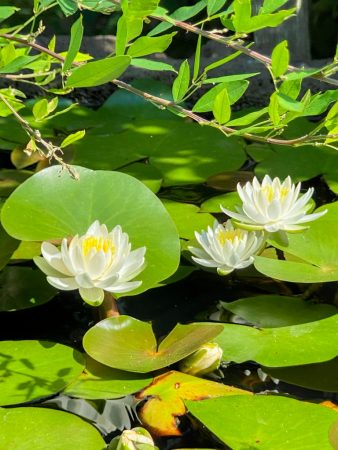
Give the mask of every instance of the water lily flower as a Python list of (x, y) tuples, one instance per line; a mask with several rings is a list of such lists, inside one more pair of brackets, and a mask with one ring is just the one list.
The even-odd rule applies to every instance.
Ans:
[(68, 245), (66, 237), (62, 241), (60, 250), (54, 245), (48, 242), (43, 242), (41, 248), (42, 257), (34, 258), (35, 263), (47, 276), (47, 280), (51, 285), (60, 290), (73, 290), (78, 289), (83, 300), (93, 306), (99, 306), (104, 300), (104, 291), (116, 294), (131, 291), (141, 285), (142, 281), (130, 281), (144, 269), (145, 261), (144, 257), (146, 248), (142, 247), (131, 251), (128, 234), (123, 232), (120, 225), (115, 226), (109, 233), (107, 227), (96, 220), (88, 229), (84, 236), (74, 236)]
[(196, 239), (202, 248), (192, 247), (187, 247), (193, 255), (192, 259), (199, 264), (206, 267), (217, 268), (217, 272), (221, 275), (226, 275), (230, 273), (235, 269), (242, 269), (252, 264), (254, 260), (253, 255), (257, 254), (263, 248), (265, 240), (264, 233), (261, 232), (247, 231), (243, 229), (235, 229), (229, 219), (224, 225), (220, 224), (215, 220), (213, 228), (209, 227), (207, 231), (202, 231), (201, 233), (195, 232)]
[(309, 201), (313, 194), (314, 189), (310, 188), (305, 194), (300, 197), (301, 182), (297, 186), (293, 184), (289, 176), (282, 182), (277, 177), (272, 180), (267, 174), (261, 183), (261, 185), (255, 176), (252, 183), (248, 182), (242, 188), (240, 184), (236, 185), (238, 193), (243, 203), (241, 207), (236, 207), (238, 213), (227, 210), (221, 206), (222, 211), (230, 217), (235, 219), (239, 226), (254, 230), (265, 230), (269, 232), (285, 231), (288, 232), (296, 232), (308, 228), (301, 225), (301, 224), (315, 220), (325, 214), (327, 210), (313, 214), (306, 214), (311, 207)]

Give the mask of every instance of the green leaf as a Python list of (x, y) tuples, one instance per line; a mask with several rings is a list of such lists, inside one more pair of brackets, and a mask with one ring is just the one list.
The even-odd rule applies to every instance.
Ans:
[(160, 53), (165, 51), (170, 45), (172, 41), (173, 37), (177, 33), (172, 33), (157, 37), (153, 37), (143, 36), (134, 41), (128, 49), (127, 53), (130, 57), (134, 58), (155, 53)]
[(244, 93), (248, 87), (249, 83), (243, 80), (241, 81), (234, 81), (226, 82), (219, 84), (211, 89), (207, 92), (197, 101), (192, 110), (195, 112), (207, 112), (212, 111), (215, 100), (218, 94), (220, 94), (225, 88), (227, 91), (230, 105), (234, 104)]
[(13, 266), (7, 266), (0, 274), (0, 311), (12, 311), (24, 309), (40, 305), (49, 301), (56, 295), (57, 291), (46, 281), (46, 277), (41, 271), (27, 267)]
[(179, 233), (180, 238), (187, 239), (194, 239), (194, 231), (201, 231), (202, 229), (206, 230), (208, 226), (212, 226), (214, 222), (214, 217), (209, 214), (204, 213), (200, 212), (200, 208), (195, 205), (184, 203), (175, 202), (170, 200), (163, 200), (164, 205), (174, 221)]
[(0, 74), (11, 74), (20, 71), (20, 70), (28, 68), (27, 66), (34, 61), (36, 61), (39, 57), (40, 59), (40, 55), (31, 56), (23, 55), (17, 57), (7, 64), (0, 69)]
[(221, 303), (224, 308), (239, 316), (259, 328), (274, 328), (300, 324), (320, 320), (338, 313), (338, 309), (330, 305), (320, 304), (316, 304), (309, 301), (305, 301), (300, 298), (274, 295), (263, 295), (261, 296), (243, 298), (230, 303), (224, 302)]
[(338, 369), (338, 357), (329, 361), (321, 363), (298, 366), (278, 368), (263, 368), (264, 372), (271, 376), (288, 383), (303, 387), (309, 389), (328, 392), (338, 392), (338, 379), (337, 375)]
[(236, 52), (226, 57), (212, 63), (206, 66), (204, 70), (205, 73), (216, 68), (229, 62), (242, 54), (241, 50)]
[(273, 12), (289, 1), (287, 0), (264, 0), (263, 3), (262, 7), (259, 10), (259, 14), (273, 13), (271, 12)]
[(126, 316), (121, 316), (103, 320), (87, 331), (83, 339), (83, 345), (87, 354), (97, 361), (110, 367), (133, 372), (145, 373), (160, 369), (176, 362), (195, 351), (199, 346), (215, 337), (223, 329), (222, 325), (214, 324), (193, 323), (188, 325), (178, 325), (158, 344), (152, 330), (151, 324)]
[[(206, 7), (208, 0), (200, 0), (195, 4), (191, 6), (184, 6), (178, 9), (172, 13), (169, 17), (173, 19), (181, 21), (185, 21), (196, 15)], [(154, 36), (163, 32), (171, 28), (173, 24), (165, 22), (162, 22), (154, 28), (147, 34), (150, 36)]]
[(273, 49), (271, 61), (271, 69), (273, 74), (275, 78), (278, 78), (286, 72), (288, 67), (289, 63), (290, 56), (288, 48), (288, 42), (285, 40), (281, 42)]
[(300, 92), (301, 86), (301, 80), (299, 79), (297, 80), (286, 80), (281, 83), (278, 90), (281, 93), (292, 99), (296, 100)]
[(60, 147), (60, 148), (64, 148), (72, 144), (77, 141), (82, 139), (85, 135), (86, 131), (85, 130), (81, 130), (69, 135), (61, 142)]
[(198, 35), (198, 37), (196, 47), (194, 60), (193, 75), (193, 81), (196, 80), (199, 74), (200, 66), (201, 51), (202, 35)]
[(207, 7), (207, 13), (209, 17), (216, 13), (225, 5), (226, 1), (227, 0), (208, 0)]
[[(262, 257), (256, 257), (255, 262), (256, 269), (268, 276), (286, 281), (308, 283), (334, 281), (338, 280), (338, 264), (336, 256), (338, 249), (338, 236), (336, 232), (336, 226), (338, 218), (338, 201), (324, 206), (329, 211), (325, 215), (313, 222), (308, 230), (302, 233), (289, 235), (289, 242), (287, 246), (283, 246), (274, 241), (274, 245), (288, 253), (300, 259), (300, 262), (291, 261), (274, 260)], [(322, 206), (318, 211), (324, 210)]]
[(326, 111), (326, 110), (330, 104), (338, 99), (338, 90), (329, 90), (323, 93), (319, 93), (312, 96), (309, 102), (305, 107), (303, 113), (305, 115), (317, 115), (321, 114)]
[(65, 60), (63, 64), (63, 71), (65, 72), (71, 68), (72, 64), (76, 57), (76, 56), (80, 49), (83, 36), (83, 30), (84, 32), (82, 21), (82, 15), (80, 15), (76, 22), (72, 25), (71, 30), (70, 42), (69, 46)]
[(173, 84), (172, 89), (173, 98), (175, 102), (179, 102), (183, 99), (185, 95), (188, 90), (190, 82), (190, 68), (189, 64), (187, 60), (185, 60), (180, 66), (180, 67), (177, 78), (175, 79)]
[(221, 92), (216, 95), (213, 106), (213, 114), (217, 122), (221, 124), (227, 123), (230, 119), (231, 115), (231, 110), (229, 97), (227, 88), (224, 88)]
[(296, 80), (301, 80), (304, 78), (306, 78), (316, 74), (320, 73), (321, 69), (299, 69), (286, 74), (282, 77), (284, 78), (282, 79), (291, 81)]
[[(170, 276), (177, 268), (180, 252), (179, 240), (175, 226), (159, 199), (139, 181), (125, 174), (108, 171), (94, 171), (79, 167), (74, 167), (81, 179), (75, 182), (65, 171), (60, 175), (58, 167), (51, 167), (36, 174), (15, 190), (2, 209), (2, 221), (6, 231), (22, 240), (37, 241), (61, 238), (85, 233), (89, 226), (96, 220), (107, 225), (110, 230), (119, 223), (129, 235), (133, 248), (146, 246), (146, 268), (137, 278), (143, 281), (141, 287), (133, 291), (131, 295), (144, 291)], [(101, 195), (105, 192), (110, 195)]]
[(257, 73), (248, 73), (232, 75), (228, 75), (214, 78), (209, 78), (203, 81), (203, 84), (210, 84), (227, 82), (227, 83), (235, 81), (245, 80), (245, 79), (253, 77), (260, 74), (261, 73), (255, 72)]
[(76, 449), (87, 450), (103, 450), (106, 444), (98, 430), (86, 421), (75, 415), (63, 411), (59, 411), (47, 408), (27, 407), (19, 407), (21, 408), (0, 409), (0, 427), (2, 431), (0, 437), (0, 447), (7, 450), (16, 450), (20, 449), (31, 450), (60, 450), (72, 450)]
[(332, 450), (328, 436), (329, 429), (338, 416), (337, 412), (323, 406), (279, 396), (255, 395), (257, 396), (230, 396), (204, 400), (199, 402), (185, 401), (186, 405), (189, 411), (225, 444), (234, 450), (250, 449), (275, 450), (283, 450), (287, 449), (298, 450)]
[(257, 329), (239, 325), (224, 324), (224, 330), (215, 340), (223, 349), (224, 353), (223, 356), (224, 360), (232, 361), (239, 363), (252, 360), (269, 367), (282, 367), (321, 362), (330, 360), (336, 356), (338, 341), (338, 313), (336, 315), (325, 319), (309, 323), (278, 328), (267, 328)]
[(85, 87), (98, 86), (106, 83), (121, 75), (127, 68), (130, 64), (131, 60), (130, 56), (123, 55), (121, 56), (111, 57), (96, 61), (87, 63), (86, 64), (75, 69), (68, 78), (66, 83), (66, 87)]
[(73, 14), (78, 10), (77, 1), (75, 0), (57, 0), (57, 2), (59, 5), (63, 13), (67, 16), (69, 16)]
[(291, 111), (299, 113), (303, 113), (303, 112), (305, 108), (305, 103), (297, 101), (286, 95), (282, 93), (278, 93), (276, 94), (276, 98), (277, 100), (279, 105), (287, 111)]
[(146, 185), (151, 191), (155, 193), (159, 191), (161, 187), (162, 183), (162, 176), (161, 172), (150, 164), (140, 163), (137, 162), (126, 166), (120, 169), (120, 171), (136, 178)]
[[(0, 223), (0, 270), (4, 268), (10, 259), (13, 253), (18, 247), (20, 243), (21, 242), (17, 240), (12, 238), (4, 229)], [(1, 274), (0, 272), (0, 276), (1, 278)]]
[(246, 114), (236, 119), (231, 120), (227, 125), (230, 126), (243, 126), (248, 125), (254, 122), (262, 116), (266, 114), (268, 112), (268, 108), (263, 108), (263, 109)]
[(79, 377), (66, 387), (63, 392), (68, 396), (87, 399), (109, 399), (120, 398), (135, 393), (151, 383), (152, 378), (146, 375), (136, 374), (130, 372), (126, 372), (111, 368), (101, 364), (87, 356), (86, 365), (84, 372)]
[(140, 58), (133, 58), (131, 62), (131, 66), (154, 71), (169, 71), (176, 72), (176, 71), (172, 65), (158, 61)]
[(155, 11), (159, 3), (159, 0), (126, 0), (122, 2), (122, 8), (123, 12), (128, 18), (131, 17), (142, 18), (142, 19), (151, 14)]
[(39, 120), (43, 119), (47, 114), (48, 116), (48, 103), (47, 99), (44, 98), (35, 103), (32, 110), (35, 120)]
[[(84, 366), (84, 360), (82, 354), (68, 346), (46, 341), (28, 340), (21, 341), (4, 341), (0, 342), (0, 373), (2, 381), (2, 388), (0, 392), (0, 405), (12, 405), (43, 398), (57, 393), (64, 389), (71, 381), (82, 373)], [(0, 443), (3, 436), (1, 432)]]
[(116, 56), (120, 56), (124, 54), (128, 39), (128, 31), (127, 26), (128, 26), (126, 18), (123, 14), (119, 19), (117, 23), (116, 40), (115, 45), (116, 49), (115, 47)]
[(4, 21), (5, 20), (14, 14), (15, 12), (20, 10), (20, 8), (13, 7), (9, 6), (0, 6), (0, 22)]
[(228, 193), (212, 197), (202, 203), (201, 208), (201, 212), (218, 213), (222, 212), (220, 205), (230, 210), (234, 210), (236, 205), (240, 205), (241, 201), (239, 196), (237, 192)]

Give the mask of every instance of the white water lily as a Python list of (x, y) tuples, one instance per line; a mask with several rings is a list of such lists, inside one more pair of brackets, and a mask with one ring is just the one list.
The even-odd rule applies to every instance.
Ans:
[(235, 269), (240, 269), (250, 266), (254, 261), (254, 255), (258, 253), (263, 247), (265, 240), (263, 232), (247, 231), (243, 229), (235, 229), (229, 219), (224, 225), (220, 224), (215, 220), (213, 228), (209, 227), (207, 231), (202, 231), (201, 233), (195, 232), (196, 239), (202, 248), (192, 247), (187, 247), (193, 255), (192, 259), (199, 264), (206, 267), (217, 268), (217, 272), (221, 275), (227, 275)]
[(43, 242), (41, 248), (42, 257), (34, 258), (35, 263), (47, 276), (47, 280), (51, 285), (60, 290), (73, 290), (78, 289), (83, 300), (94, 306), (100, 305), (104, 298), (104, 291), (116, 294), (124, 293), (133, 290), (141, 285), (142, 281), (130, 281), (144, 269), (146, 248), (144, 247), (131, 251), (128, 234), (122, 231), (122, 227), (117, 224), (110, 233), (105, 225), (96, 220), (83, 236), (75, 235), (68, 245), (66, 237), (62, 241), (60, 250), (54, 245), (48, 242)]
[(304, 195), (300, 196), (301, 183), (293, 184), (289, 176), (282, 182), (277, 177), (272, 180), (267, 174), (261, 183), (261, 185), (255, 176), (252, 183), (248, 182), (242, 188), (239, 183), (236, 188), (243, 203), (241, 207), (236, 207), (237, 213), (221, 207), (222, 211), (229, 216), (237, 221), (239, 225), (251, 229), (258, 230), (263, 229), (269, 232), (276, 232), (280, 230), (288, 232), (296, 232), (308, 228), (301, 225), (301, 224), (315, 220), (325, 214), (327, 210), (313, 214), (306, 214), (311, 207), (309, 201), (313, 194), (314, 189), (310, 188)]

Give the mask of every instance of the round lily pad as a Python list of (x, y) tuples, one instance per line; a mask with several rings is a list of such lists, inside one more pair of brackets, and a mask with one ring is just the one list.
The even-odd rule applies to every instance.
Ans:
[(193, 352), (202, 344), (209, 341), (219, 334), (223, 328), (221, 324), (194, 323), (187, 325), (178, 325), (158, 345), (150, 324), (127, 316), (120, 316), (103, 320), (87, 331), (83, 339), (83, 345), (86, 352), (94, 359), (110, 367), (128, 371), (146, 373), (168, 366), (182, 359)]
[(287, 449), (298, 450), (333, 450), (329, 440), (329, 429), (338, 418), (338, 413), (331, 409), (318, 405), (283, 397), (273, 396), (257, 395), (255, 396), (228, 396), (196, 402), (190, 401), (185, 402), (188, 410), (225, 444), (234, 450), (250, 449), (271, 450), (283, 450)]
[(0, 377), (1, 381), (0, 398), (0, 405), (10, 405), (22, 403), (38, 399), (55, 394), (61, 391), (72, 381), (82, 373), (84, 366), (84, 359), (82, 354), (70, 347), (63, 345), (47, 341), (23, 340), (25, 341), (4, 341), (0, 342)]
[(74, 181), (67, 172), (60, 173), (59, 167), (51, 167), (36, 174), (20, 186), (5, 203), (2, 210), (2, 222), (7, 232), (16, 238), (27, 241), (58, 239), (85, 233), (90, 225), (97, 219), (110, 229), (119, 224), (128, 235), (133, 248), (146, 247), (146, 268), (136, 277), (143, 282), (140, 287), (127, 295), (133, 295), (144, 291), (170, 276), (176, 269), (179, 263), (180, 249), (179, 238), (174, 223), (158, 198), (138, 180), (128, 175), (117, 172), (103, 171), (94, 171), (79, 167), (75, 167), (80, 179)]
[(73, 414), (61, 411), (45, 408), (20, 407), (7, 409), (0, 408), (0, 448), (8, 450), (73, 450), (77, 449), (86, 450), (104, 450), (105, 446), (105, 442), (97, 429), (84, 420)]

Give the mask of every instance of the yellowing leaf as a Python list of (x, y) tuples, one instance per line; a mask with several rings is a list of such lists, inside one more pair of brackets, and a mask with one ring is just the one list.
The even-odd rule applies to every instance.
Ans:
[(142, 407), (139, 412), (139, 416), (143, 424), (147, 426), (153, 434), (160, 436), (181, 435), (178, 425), (177, 417), (185, 415), (186, 409), (183, 400), (190, 400), (194, 401), (223, 396), (232, 395), (250, 394), (250, 392), (246, 391), (219, 383), (188, 375), (175, 371), (171, 371), (155, 378), (150, 386), (140, 392), (137, 396), (138, 399), (144, 399), (149, 396), (151, 397)]

